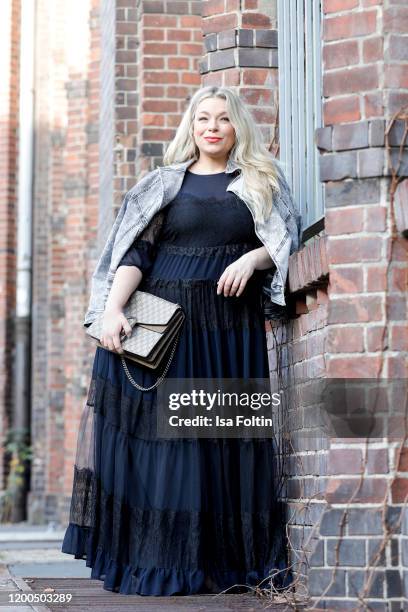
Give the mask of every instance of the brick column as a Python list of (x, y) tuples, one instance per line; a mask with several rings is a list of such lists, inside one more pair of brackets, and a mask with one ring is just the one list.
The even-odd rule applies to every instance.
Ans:
[[(408, 101), (406, 92), (408, 8), (385, 0), (352, 0), (346, 3), (335, 0), (324, 0), (323, 54), (324, 58), (324, 127), (318, 131), (316, 141), (321, 152), (320, 176), (325, 186), (327, 249), (330, 280), (329, 289), (326, 349), (326, 375), (331, 378), (388, 378), (408, 377), (406, 323), (407, 241), (397, 232), (393, 217), (390, 174), (385, 147), (385, 131), (394, 112)], [(407, 545), (397, 521), (402, 509), (401, 503), (408, 491), (407, 480), (398, 476), (398, 448), (398, 443), (374, 439), (331, 439), (328, 461), (328, 477), (325, 499), (329, 506), (323, 516), (309, 575), (309, 591), (315, 602), (333, 609), (356, 605), (358, 596), (373, 602), (387, 601), (398, 609), (406, 603), (408, 578), (402, 548)], [(396, 147), (401, 132), (396, 125), (391, 132), (390, 143)], [(397, 157), (395, 148), (392, 152), (393, 165)]]
[(203, 31), (206, 54), (200, 64), (200, 70), (203, 76), (203, 86), (215, 84), (236, 87), (237, 92), (248, 106), (255, 120), (261, 128), (266, 143), (270, 145), (274, 139), (278, 99), (278, 60), (276, 18), (276, 1), (266, 2), (255, 0), (245, 3), (245, 8), (240, 10), (241, 3), (236, 0), (227, 0), (227, 2), (208, 2), (203, 5)]

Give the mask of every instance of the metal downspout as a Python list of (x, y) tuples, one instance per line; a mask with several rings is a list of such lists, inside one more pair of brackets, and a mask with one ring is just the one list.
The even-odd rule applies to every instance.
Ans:
[[(31, 443), (29, 438), (31, 415), (31, 304), (33, 187), (34, 137), (34, 68), (35, 46), (35, 0), (22, 0), (21, 5), (20, 64), (19, 95), (18, 192), (17, 221), (16, 322), (13, 401), (14, 405), (13, 416), (13, 428), (16, 434), (16, 441), (23, 443)], [(29, 474), (26, 468), (23, 478), (22, 486), (18, 487), (13, 501), (12, 522), (18, 522), (26, 519), (26, 500), (29, 483)]]

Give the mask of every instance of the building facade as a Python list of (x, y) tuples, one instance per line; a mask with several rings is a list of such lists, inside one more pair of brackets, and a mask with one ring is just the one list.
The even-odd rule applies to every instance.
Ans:
[[(2, 92), (0, 136), (2, 183), (0, 190), (0, 389), (0, 429), (3, 441), (12, 424), (19, 393), (14, 380), (25, 375), (33, 456), (27, 506), (29, 522), (67, 522), (78, 426), (87, 394), (94, 349), (82, 330), (93, 268), (125, 192), (146, 172), (161, 164), (165, 146), (172, 138), (189, 98), (201, 85), (233, 86), (248, 106), (268, 145), (283, 161), (306, 226), (301, 250), (291, 256), (288, 285), (289, 320), (265, 322), (272, 380), (379, 379), (405, 381), (408, 377), (407, 277), (408, 158), (405, 133), (408, 107), (408, 7), (403, 0), (124, 0), (36, 0), (31, 57), (20, 60), (21, 33), (29, 21), (19, 0), (8, 0), (0, 7)], [(285, 420), (292, 410), (289, 405), (282, 416), (291, 442), (283, 444), (287, 477), (284, 500), (288, 509), (288, 538), (299, 596), (306, 592), (317, 609), (352, 609), (364, 599), (374, 610), (397, 611), (408, 605), (408, 519), (403, 508), (408, 494), (408, 456), (404, 432), (392, 438), (350, 435), (321, 435), (312, 403), (304, 401), (295, 406), (293, 420)], [(18, 213), (23, 163), (21, 105), (27, 99), (20, 93), (32, 61), (33, 76), (31, 257), (26, 263), (31, 276), (31, 308), (29, 314), (18, 314), (18, 230), (25, 221)], [(24, 375), (18, 358), (19, 331), (28, 324), (30, 362)], [(2, 452), (3, 488), (7, 487), (8, 457)], [(393, 399), (403, 405), (404, 395)]]

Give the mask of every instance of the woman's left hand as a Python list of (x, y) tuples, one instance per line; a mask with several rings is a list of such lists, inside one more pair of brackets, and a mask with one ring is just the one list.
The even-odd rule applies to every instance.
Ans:
[(245, 288), (247, 282), (256, 268), (256, 254), (253, 252), (247, 252), (238, 259), (226, 267), (218, 281), (217, 292), (217, 296), (223, 292), (225, 297), (235, 295), (240, 296)]

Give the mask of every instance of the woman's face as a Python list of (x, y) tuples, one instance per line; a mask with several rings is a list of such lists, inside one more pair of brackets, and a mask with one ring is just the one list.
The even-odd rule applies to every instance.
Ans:
[(227, 158), (229, 153), (235, 142), (235, 131), (230, 122), (228, 114), (226, 110), (226, 100), (218, 98), (207, 98), (199, 103), (196, 112), (193, 125), (195, 142), (200, 151), (205, 156), (213, 158)]

